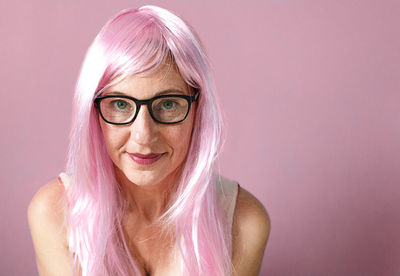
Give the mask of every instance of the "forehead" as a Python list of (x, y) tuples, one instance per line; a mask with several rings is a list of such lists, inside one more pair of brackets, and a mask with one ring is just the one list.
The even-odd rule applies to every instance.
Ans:
[(140, 99), (145, 99), (153, 97), (160, 92), (167, 90), (172, 90), (184, 94), (189, 94), (189, 88), (186, 82), (185, 82), (175, 66), (169, 66), (165, 65), (159, 70), (155, 73), (149, 75), (141, 76), (129, 76), (125, 78), (119, 82), (107, 88), (101, 95), (106, 95), (115, 92), (122, 93), (135, 98)]

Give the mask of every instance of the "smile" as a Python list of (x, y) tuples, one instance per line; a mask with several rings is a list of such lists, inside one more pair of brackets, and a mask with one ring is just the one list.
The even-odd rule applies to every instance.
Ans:
[(154, 163), (160, 159), (164, 154), (145, 154), (147, 155), (136, 153), (129, 153), (129, 155), (134, 162), (141, 165), (150, 165)]

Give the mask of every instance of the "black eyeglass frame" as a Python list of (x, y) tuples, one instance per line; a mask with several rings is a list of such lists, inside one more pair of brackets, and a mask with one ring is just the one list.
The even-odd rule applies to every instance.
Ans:
[[(185, 120), (188, 115), (190, 111), (191, 105), (192, 103), (197, 101), (200, 93), (197, 90), (193, 96), (178, 94), (171, 94), (161, 95), (145, 100), (139, 100), (129, 96), (123, 95), (108, 95), (94, 98), (94, 102), (99, 111), (100, 115), (104, 121), (110, 124), (117, 125), (127, 125), (132, 123), (136, 118), (139, 112), (142, 105), (147, 105), (148, 110), (153, 120), (158, 123), (163, 124), (176, 124), (181, 122)], [(152, 103), (156, 100), (162, 98), (168, 98), (171, 97), (176, 97), (186, 99), (188, 103), (187, 111), (183, 119), (175, 122), (163, 122), (158, 120), (154, 115), (152, 111)], [(135, 114), (132, 119), (127, 122), (121, 123), (117, 123), (109, 121), (103, 116), (100, 105), (101, 101), (107, 98), (122, 98), (129, 99), (135, 102), (136, 106), (136, 110)]]

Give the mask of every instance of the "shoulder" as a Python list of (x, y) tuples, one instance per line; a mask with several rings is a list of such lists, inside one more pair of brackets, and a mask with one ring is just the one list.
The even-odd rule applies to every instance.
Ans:
[(250, 231), (259, 232), (258, 234), (262, 234), (267, 239), (270, 228), (270, 221), (269, 216), (265, 208), (261, 202), (253, 195), (248, 191), (242, 187), (240, 187), (240, 191), (237, 200), (236, 204), (234, 217), (237, 224), (240, 228), (246, 229), (250, 227)]
[(36, 193), (32, 199), (29, 205), (28, 210), (28, 218), (30, 223), (33, 222), (47, 220), (47, 222), (53, 221), (54, 222), (64, 217), (64, 189), (61, 185), (57, 179), (50, 182), (40, 188)]
[(65, 225), (65, 210), (64, 189), (58, 181), (54, 180), (39, 189), (30, 202), (27, 212), (30, 231), (36, 255), (37, 264), (40, 275), (54, 275), (55, 271), (60, 271), (60, 275), (68, 275), (69, 271), (69, 251), (67, 245), (67, 231)]
[(269, 235), (271, 226), (269, 216), (265, 208), (257, 198), (245, 189), (241, 187), (240, 192), (238, 197), (234, 214), (233, 229), (233, 262), (237, 275), (258, 275), (261, 265), (266, 245)]

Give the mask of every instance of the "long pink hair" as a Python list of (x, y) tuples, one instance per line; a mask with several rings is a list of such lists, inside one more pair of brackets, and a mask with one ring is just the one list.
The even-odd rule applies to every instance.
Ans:
[(167, 60), (172, 58), (183, 78), (188, 84), (200, 92), (190, 146), (183, 169), (177, 191), (169, 208), (160, 220), (164, 226), (173, 226), (175, 230), (176, 243), (181, 256), (181, 275), (230, 275), (232, 271), (231, 257), (232, 253), (231, 229), (222, 214), (216, 192), (214, 167), (221, 143), (221, 122), (212, 79), (207, 59), (197, 35), (183, 20), (165, 9), (153, 6), (144, 6), (138, 9), (125, 9), (108, 21), (93, 41), (86, 55), (77, 84), (74, 101), (72, 125), (67, 165), (67, 171), (72, 181), (67, 193), (70, 209), (68, 217), (68, 241), (75, 272), (77, 267), (81, 267), (83, 275), (126, 275), (139, 274), (136, 262), (129, 252), (121, 225), (124, 206), (124, 200), (118, 187), (113, 164), (106, 150), (103, 136), (99, 124), (97, 111), (93, 104), (93, 100), (101, 90), (109, 85), (130, 75), (146, 75), (157, 71)]

